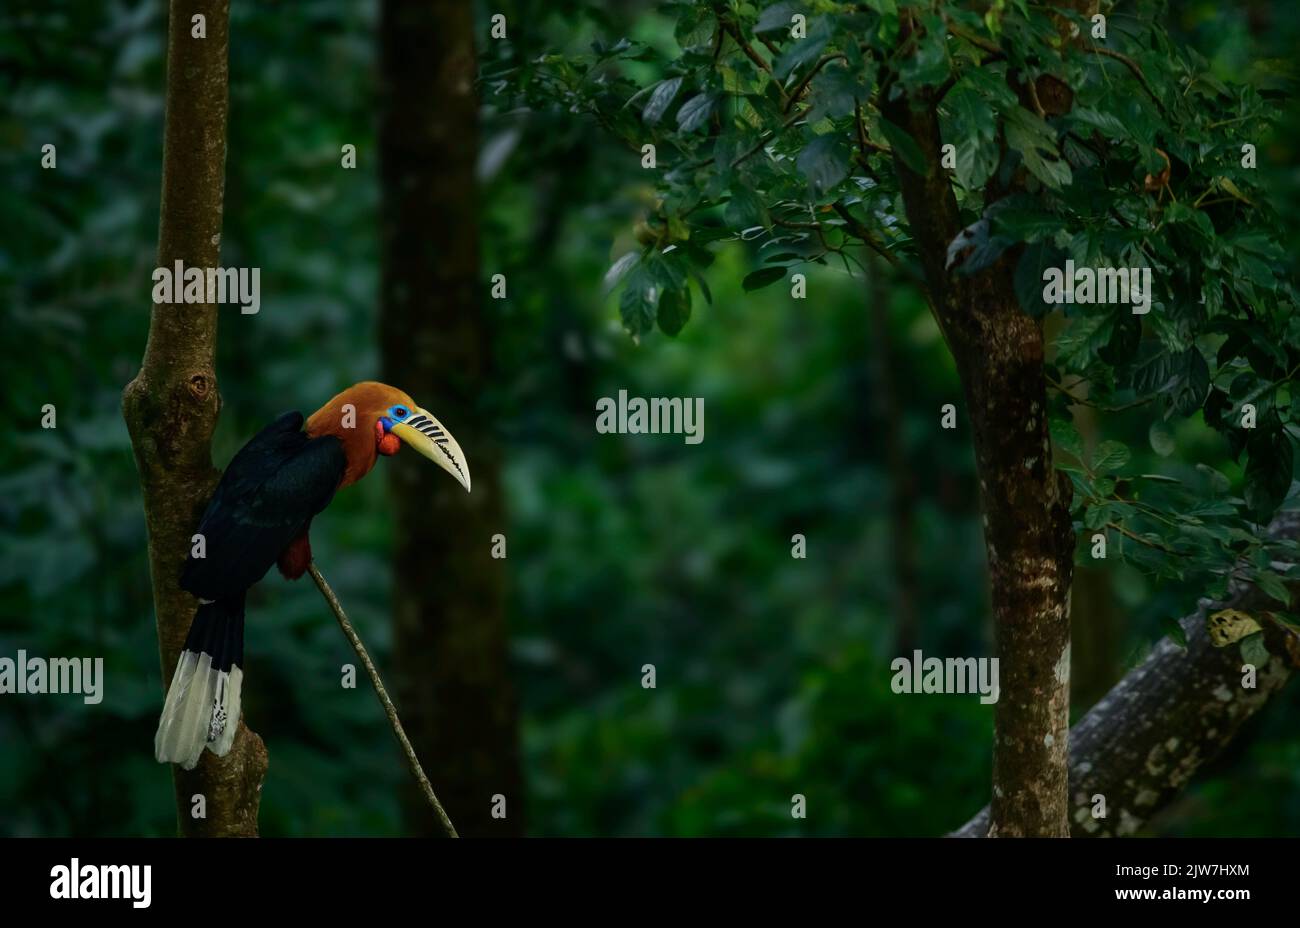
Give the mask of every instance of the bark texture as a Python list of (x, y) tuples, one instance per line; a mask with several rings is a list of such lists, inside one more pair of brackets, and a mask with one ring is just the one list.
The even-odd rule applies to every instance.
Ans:
[[(1262, 709), (1291, 677), (1300, 656), (1294, 637), (1273, 623), (1263, 622), (1270, 659), (1257, 673), (1255, 689), (1243, 687), (1243, 662), (1239, 646), (1213, 647), (1206, 630), (1205, 615), (1223, 608), (1238, 608), (1251, 613), (1278, 608), (1278, 604), (1253, 588), (1236, 590), (1230, 599), (1221, 603), (1203, 601), (1196, 612), (1180, 621), (1189, 642), (1185, 651), (1166, 637), (1140, 666), (1131, 671), (1076, 724), (1071, 732), (1069, 771), (1071, 832), (1074, 837), (1132, 836), (1185, 787), (1195, 773), (1228, 745), (1246, 721)], [(984, 837), (989, 832), (990, 810), (986, 807), (953, 835), (960, 837)], [(1300, 537), (1300, 516), (1289, 513), (1275, 522), (1276, 531), (1286, 537)], [(1095, 818), (1096, 796), (1105, 797), (1105, 818)]]
[[(478, 142), (472, 6), (462, 0), (387, 0), (382, 4), (380, 157), (383, 198), (381, 332), (385, 380), (406, 391), (441, 418), (466, 450), (473, 480), (471, 495), (426, 461), (399, 455), (388, 470), (396, 501), (395, 659), (398, 702), (417, 750), (462, 836), (517, 835), (523, 832), (523, 802), (514, 695), (507, 666), (503, 560), (491, 557), (492, 535), (505, 532), (498, 453), (492, 444), (484, 398), (491, 386), (491, 327), (480, 298), (478, 203), (474, 184)], [(427, 836), (442, 833), (413, 788), (405, 795), (411, 831)], [(506, 817), (492, 817), (495, 794), (506, 797)]]
[(946, 267), (949, 245), (962, 229), (950, 183), (938, 160), (942, 142), (934, 100), (902, 97), (885, 105), (885, 116), (909, 132), (926, 158), (926, 173), (916, 174), (898, 157), (894, 158), (909, 222), (919, 252), (930, 298), (960, 375), (974, 439), (999, 660), (1001, 695), (996, 705), (991, 833), (1000, 836), (1064, 836), (1068, 835), (1066, 775), (1070, 665), (1069, 595), (1075, 542), (1069, 515), (1070, 483), (1053, 469), (1047, 414), (1043, 335), (1037, 323), (1020, 310), (1013, 285), (1013, 259), (1009, 254), (982, 272), (963, 277)]
[[(153, 305), (147, 343), (140, 372), (124, 390), (122, 404), (141, 480), (164, 690), (171, 678), (198, 602), (178, 586), (179, 574), (191, 545), (191, 537), (219, 474), (211, 464), (210, 443), (220, 406), (215, 367), (218, 307), (214, 305)], [(228, 0), (172, 0), (169, 13), (163, 166), (158, 265), (170, 268), (179, 259), (188, 267), (219, 267), (227, 133), (228, 71)], [(232, 749), (224, 759), (205, 752), (194, 771), (172, 767), (180, 833), (186, 836), (257, 836), (260, 793), (268, 758), (262, 740), (241, 722)], [(206, 39), (191, 38), (193, 15), (206, 17)], [(194, 797), (205, 797), (206, 818), (193, 817)]]

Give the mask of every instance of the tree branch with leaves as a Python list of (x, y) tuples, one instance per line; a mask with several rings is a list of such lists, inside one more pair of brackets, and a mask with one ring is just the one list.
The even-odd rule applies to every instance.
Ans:
[[(1249, 158), (1279, 113), (1256, 90), (1220, 84), (1194, 52), (1176, 46), (1157, 22), (1160, 4), (1141, 2), (1123, 30), (1108, 31), (1097, 2), (1008, 3), (980, 12), (963, 3), (919, 0), (901, 3), (676, 4), (676, 54), (627, 39), (597, 41), (590, 56), (547, 55), (512, 92), (527, 106), (584, 112), (642, 156), (655, 192), (641, 248), (617, 258), (609, 274), (625, 328), (635, 337), (678, 333), (689, 320), (694, 291), (711, 300), (705, 280), (716, 242), (746, 242), (759, 264), (743, 281), (746, 291), (770, 286), (812, 263), (852, 268), (858, 246), (885, 256), (921, 285), (959, 370), (975, 448), (1003, 687), (996, 709), (990, 833), (1001, 835), (1067, 835), (1068, 822), (1070, 589), (1074, 561), (1101, 535), (1111, 553), (1153, 574), (1201, 582), (1211, 597), (1244, 580), (1283, 600), (1294, 540), (1271, 539), (1261, 528), (1291, 494), (1296, 408), (1290, 382), (1300, 366), (1300, 327), (1269, 200)], [(1087, 383), (1087, 402), (1099, 409), (1137, 409), (1164, 424), (1198, 415), (1245, 465), (1241, 480), (1202, 467), (1195, 477), (1133, 474), (1128, 447), (1112, 438), (1085, 449), (1072, 417), (1081, 397), (1064, 383)], [(1119, 304), (1047, 303), (1044, 270), (1080, 266), (1147, 268), (1153, 281), (1149, 314)], [(1050, 339), (1042, 323), (1050, 314), (1062, 320)]]

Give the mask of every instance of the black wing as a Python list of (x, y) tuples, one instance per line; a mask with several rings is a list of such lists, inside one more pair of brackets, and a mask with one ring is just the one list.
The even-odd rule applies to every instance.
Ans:
[(183, 568), (180, 586), (203, 599), (216, 599), (237, 594), (261, 580), (286, 546), (298, 536), (314, 516), (329, 504), (347, 465), (341, 442), (332, 435), (311, 439), (301, 430), (303, 418), (300, 412), (285, 413), (250, 440), (232, 459), (210, 500), (197, 532), (204, 536), (206, 558), (194, 558), (192, 550)]

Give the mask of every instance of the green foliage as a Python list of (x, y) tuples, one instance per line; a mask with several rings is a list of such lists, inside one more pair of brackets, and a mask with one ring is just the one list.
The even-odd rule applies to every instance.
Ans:
[[(539, 834), (938, 834), (986, 801), (990, 709), (958, 697), (892, 698), (880, 668), (894, 641), (890, 473), (861, 280), (837, 273), (856, 247), (837, 202), (904, 264), (885, 284), (886, 338), (906, 398), (897, 413), (913, 482), (921, 646), (931, 654), (986, 654), (984, 574), (969, 435), (934, 429), (933, 411), (960, 391), (940, 335), (915, 287), (910, 242), (885, 152), (896, 144), (869, 102), (891, 72), (888, 59), (848, 49), (813, 76), (793, 123), (733, 167), (786, 113), (772, 82), (727, 37), (713, 71), (714, 7), (682, 2), (655, 13), (551, 0), (510, 8), (510, 41), (481, 43), (483, 266), (509, 276), (511, 299), (491, 302), (500, 389), (474, 400), (506, 453), (512, 673), (520, 688), (529, 831)], [(120, 389), (137, 369), (147, 324), (145, 287), (156, 244), (164, 12), (158, 3), (66, 4), (13, 0), (0, 11), (4, 91), (0, 247), (4, 436), (0, 446), (0, 654), (103, 654), (110, 682), (103, 705), (4, 697), (0, 718), (0, 835), (133, 835), (174, 832), (171, 774), (148, 754), (162, 695), (137, 478), (118, 408)], [(1296, 391), (1284, 381), (1294, 344), (1274, 302), (1245, 300), (1291, 278), (1290, 254), (1269, 244), (1294, 240), (1297, 189), (1233, 167), (1232, 145), (1216, 142), (1214, 192), (1205, 200), (1168, 140), (1145, 131), (1143, 92), (1119, 61), (1084, 62), (1092, 101), (1051, 119), (1071, 169), (1071, 184), (990, 215), (993, 234), (1060, 253), (1101, 246), (1172, 262), (1188, 240), (1205, 254), (1204, 213), (1214, 229), (1204, 313), (1225, 321), (1250, 304), (1258, 325), (1205, 334), (1159, 321), (1169, 305), (1200, 314), (1199, 298), (1161, 303), (1146, 320), (1078, 308), (1056, 328), (1057, 381), (1115, 407), (1099, 430), (1057, 401), (1057, 455), (1083, 492), (1079, 516), (1117, 524), (1181, 553), (1169, 556), (1107, 528), (1114, 551), (1104, 575), (1129, 624), (1113, 647), (1136, 662), (1147, 638), (1206, 591), (1195, 572), (1226, 543), (1269, 590), (1278, 590), (1255, 524), (1244, 517), (1250, 450), (1221, 438), (1245, 402), (1263, 402), (1293, 434)], [(222, 316), (218, 372), (225, 401), (213, 455), (218, 466), (266, 419), (379, 371), (374, 335), (379, 223), (374, 130), (374, 3), (299, 2), (292, 18), (267, 5), (233, 6), (231, 144), (223, 254), (227, 264), (262, 265), (266, 297), (259, 317)], [(407, 777), (380, 710), (365, 690), (341, 691), (338, 666), (353, 659), (313, 588), (271, 576), (249, 603), (247, 713), (272, 752), (261, 815), (264, 835), (395, 834), (404, 829), (395, 797)], [(1222, 762), (1158, 828), (1196, 834), (1295, 833), (1300, 827), (1299, 689), (1290, 687), (1258, 725), (1259, 737)], [(389, 496), (381, 479), (344, 492), (312, 527), (315, 551), (382, 668), (390, 655)], [(939, 117), (954, 145), (966, 225), (984, 218), (983, 187), (1005, 164), (996, 115), (1018, 104), (1002, 64), (972, 67), (984, 54), (950, 34), (943, 44), (952, 85)], [(1253, 114), (1269, 110), (1280, 72), (1249, 63), (1290, 55), (1299, 18), (1279, 4), (1277, 29), (1251, 40), (1237, 7), (1202, 3), (1187, 18), (1212, 64), (1189, 98), (1228, 76), (1252, 78), (1214, 137), (1257, 132)], [(591, 398), (623, 389), (644, 395), (708, 395), (708, 438), (689, 454), (652, 436), (593, 436)], [(1195, 343), (1212, 377), (1201, 411), (1185, 416), (1133, 391), (1132, 373), (1157, 355), (1182, 356)], [(818, 2), (809, 26), (831, 25), (815, 61), (790, 65), (788, 88), (843, 43), (842, 15), (872, 49), (897, 41), (912, 3), (871, 0), (858, 12)], [(681, 332), (650, 350), (608, 331), (636, 268), (661, 288), (634, 317), (642, 336), (666, 322)], [(838, 137), (851, 173), (834, 188), (816, 192), (797, 160), (807, 142)], [(1168, 43), (1122, 32), (1111, 40), (1141, 62), (1171, 108), (1188, 85), (1159, 65)], [(788, 52), (790, 3), (735, 10), (752, 47), (774, 60), (755, 32)], [(1153, 144), (1175, 157), (1174, 190), (1191, 215), (1140, 189)], [(950, 22), (991, 42), (1016, 35), (1023, 5), (1012, 2), (996, 29), (959, 11)], [(654, 86), (678, 76), (683, 83), (651, 128), (641, 118)], [(1227, 230), (1271, 210), (1288, 227), (1275, 239)], [(930, 25), (927, 68), (909, 66), (906, 81), (932, 88), (941, 67)], [(1294, 164), (1300, 120), (1288, 119), (1268, 143)], [(800, 269), (813, 297), (794, 310), (779, 281)], [(1105, 222), (1106, 183), (1124, 187), (1117, 208), (1133, 228)], [(854, 122), (860, 100), (874, 180), (864, 173)], [(58, 174), (39, 170), (39, 144), (59, 143)], [(810, 557), (792, 570), (788, 538), (806, 532)], [(358, 171), (338, 170), (339, 143), (358, 144)], [(659, 666), (658, 691), (642, 690), (637, 670), (647, 660)], [(38, 430), (39, 408), (57, 402), (60, 429)], [(788, 818), (792, 793), (809, 797), (809, 820)], [(643, 142), (658, 144), (659, 169), (639, 168)], [(1110, 152), (1093, 165), (1071, 131)]]
[[(149, 277), (157, 247), (166, 7), (150, 4), (50, 4), (19, 1), (0, 10), (0, 48), (6, 105), (0, 118), (4, 214), (32, 218), (0, 229), (0, 299), (6, 335), (0, 344), (5, 380), (0, 472), (0, 656), (98, 656), (104, 658), (104, 702), (91, 707), (76, 696), (0, 697), (0, 835), (170, 835), (176, 831), (171, 771), (153, 760), (151, 745), (164, 690), (160, 672), (138, 477), (120, 409), (121, 390), (138, 369), (148, 325)], [(220, 467), (261, 424), (288, 408), (309, 408), (347, 383), (377, 374), (372, 310), (377, 278), (371, 101), (372, 9), (343, 12), (331, 2), (305, 2), (296, 23), (246, 7), (232, 9), (232, 113), (222, 257), (227, 265), (261, 266), (265, 300), (258, 316), (222, 315), (218, 370), (224, 401), (212, 457)], [(269, 578), (249, 598), (247, 711), (274, 758), (262, 801), (262, 831), (268, 835), (396, 833), (402, 828), (396, 793), (407, 777), (378, 703), (346, 696), (338, 685), (340, 664), (355, 659), (310, 583), (291, 585)], [(388, 516), (379, 482), (342, 494), (312, 531), (317, 555), (381, 663), (386, 657)], [(362, 154), (355, 173), (339, 168), (341, 143), (356, 142)], [(41, 144), (57, 144), (57, 169), (40, 168)], [(46, 402), (57, 407), (57, 429), (39, 427)], [(310, 23), (310, 45), (300, 44), (302, 23)]]
[[(1117, 451), (1085, 465), (1066, 452), (1058, 463), (1075, 477), (1078, 526), (1116, 532), (1119, 553), (1155, 573), (1220, 585), (1238, 559), (1265, 566), (1278, 551), (1258, 529), (1295, 495), (1292, 449), (1298, 432), (1290, 383), (1300, 370), (1300, 323), (1289, 255), (1277, 243), (1283, 225), (1260, 170), (1242, 166), (1244, 142), (1263, 152), (1282, 113), (1267, 91), (1215, 74), (1208, 60), (1164, 31), (1159, 3), (1144, 3), (1104, 40), (1093, 39), (1089, 19), (1022, 2), (998, 4), (981, 17), (965, 4), (914, 0), (895, 3), (711, 3), (682, 0), (666, 7), (675, 22), (676, 48), (627, 38), (585, 54), (552, 55), (517, 91), (524, 104), (542, 111), (559, 103), (591, 116), (634, 151), (651, 142), (658, 152), (657, 169), (641, 173), (654, 188), (651, 222), (677, 229), (646, 248), (640, 259), (651, 275), (629, 274), (621, 306), (626, 330), (645, 336), (657, 318), (652, 298), (670, 298), (670, 335), (684, 323), (679, 290), (650, 283), (664, 248), (687, 238), (700, 249), (728, 241), (750, 242), (766, 260), (744, 278), (747, 292), (771, 285), (799, 266), (835, 258), (847, 268), (858, 262), (858, 244), (886, 252), (919, 277), (917, 257), (899, 196), (898, 167), (926, 174), (940, 157), (883, 114), (886, 101), (902, 95), (937, 106), (944, 142), (953, 144), (952, 190), (968, 225), (948, 247), (951, 273), (979, 274), (1005, 258), (1014, 261), (1015, 291), (1024, 311), (1036, 317), (1060, 315), (1050, 370), (1053, 418), (1068, 425), (1080, 403), (1111, 412), (1138, 408), (1163, 418), (1150, 434), (1164, 457), (1175, 452), (1176, 421), (1194, 419), (1217, 431), (1234, 458), (1246, 462), (1236, 492), (1220, 493), (1206, 509), (1204, 484), (1168, 474), (1128, 474)], [(1048, 306), (1043, 299), (1043, 272), (1070, 259), (1078, 265), (1149, 268), (1153, 283), (1149, 315), (1094, 305)], [(793, 14), (806, 13), (806, 37), (795, 35)], [(662, 118), (680, 97), (686, 99), (676, 122)], [(1256, 410), (1254, 428), (1243, 428), (1243, 405)], [(1078, 40), (1063, 38), (1061, 22), (1078, 26)], [(1067, 107), (1047, 92), (1070, 87)]]

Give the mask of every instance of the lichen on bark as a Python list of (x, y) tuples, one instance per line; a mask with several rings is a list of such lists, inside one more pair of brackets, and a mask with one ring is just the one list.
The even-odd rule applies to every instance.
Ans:
[[(1206, 627), (1206, 615), (1223, 608), (1237, 608), (1257, 615), (1277, 606), (1260, 590), (1237, 584), (1225, 602), (1202, 601), (1196, 612), (1180, 620), (1188, 644), (1185, 649), (1165, 637), (1145, 660), (1114, 686), (1072, 729), (1069, 753), (1070, 832), (1076, 837), (1126, 836), (1141, 829), (1182, 791), (1198, 771), (1222, 752), (1250, 718), (1260, 711), (1293, 675), (1300, 657), (1293, 632), (1267, 619), (1263, 625), (1270, 660), (1256, 671), (1255, 687), (1243, 686), (1243, 660), (1239, 646), (1214, 647)], [(1270, 533), (1277, 538), (1300, 538), (1300, 515), (1286, 512), (1275, 519)], [(991, 831), (988, 807), (955, 832), (956, 837), (982, 837)], [(1096, 799), (1104, 800), (1104, 818), (1094, 814), (1103, 808)]]
[(928, 295), (960, 375), (973, 434), (982, 505), (1002, 692), (996, 705), (993, 774), (993, 833), (1004, 836), (1067, 836), (1067, 774), (1069, 682), (1055, 671), (1069, 646), (1069, 599), (1074, 551), (1068, 480), (1053, 468), (1048, 427), (1043, 333), (1037, 322), (1021, 311), (1013, 286), (1011, 257), (1005, 256), (980, 272), (963, 277), (946, 267), (947, 248), (961, 230), (957, 204), (948, 178), (937, 160), (942, 144), (935, 99), (925, 95), (899, 98), (885, 105), (885, 117), (904, 128), (926, 155), (926, 172), (916, 173), (899, 156), (895, 158), (904, 204), (924, 270)]

